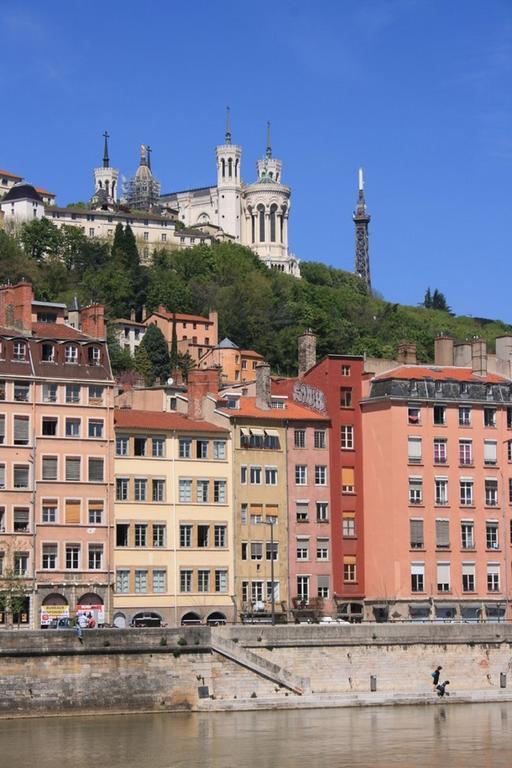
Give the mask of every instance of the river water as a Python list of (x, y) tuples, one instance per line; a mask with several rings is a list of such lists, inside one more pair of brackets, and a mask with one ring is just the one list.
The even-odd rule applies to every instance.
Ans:
[(51, 718), (0, 721), (0, 768), (161, 768), (341, 768), (384, 768), (399, 766), (410, 768), (509, 768), (512, 764), (512, 704), (453, 705), (223, 713), (199, 713)]

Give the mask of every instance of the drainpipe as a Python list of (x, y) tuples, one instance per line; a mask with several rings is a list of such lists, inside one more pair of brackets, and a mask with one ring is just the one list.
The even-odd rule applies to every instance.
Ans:
[(286, 530), (287, 560), (286, 562), (287, 570), (288, 594), (287, 605), (287, 622), (290, 615), (291, 591), (290, 557), (289, 522), (289, 517), (290, 513), (289, 506), (289, 486), (288, 479), (289, 481), (288, 462), (288, 435), (289, 421), (285, 421), (285, 472), (286, 494), (286, 516), (285, 514)]
[(176, 482), (176, 466), (175, 462), (177, 438), (177, 433), (175, 429), (172, 433), (171, 447), (172, 455), (172, 490), (173, 494), (172, 513), (173, 546), (174, 556), (174, 625), (178, 627), (177, 618), (177, 589), (179, 573), (177, 558), (177, 538), (176, 501), (176, 495), (177, 491)]
[[(36, 530), (37, 526), (36, 519), (36, 444), (35, 417), (35, 404), (32, 410), (33, 411), (32, 432), (32, 455), (31, 459), (32, 463), (32, 489), (31, 500), (33, 519), (32, 546), (32, 593), (31, 610), (32, 616), (30, 624), (32, 629), (36, 629), (36, 609), (35, 611), (37, 582), (36, 577), (36, 547), (37, 541)], [(33, 399), (35, 402), (35, 394)]]
[(231, 440), (232, 485), (233, 491), (232, 495), (233, 501), (231, 521), (232, 519), (232, 532), (233, 550), (232, 554), (233, 574), (233, 591), (232, 600), (234, 607), (234, 624), (238, 622), (237, 592), (238, 570), (236, 566), (238, 549), (237, 538), (238, 493), (238, 486), (236, 478), (236, 469), (235, 465), (236, 449), (236, 418), (234, 418), (232, 423)]
[[(112, 475), (113, 469), (115, 478), (115, 439), (114, 418), (115, 414), (114, 409), (114, 390), (112, 386), (111, 394), (112, 396), (111, 404), (107, 405), (107, 423), (110, 427), (109, 436), (107, 440), (107, 471), (106, 475), (107, 531), (107, 581), (106, 610), (105, 623), (113, 624), (113, 544), (112, 535), (115, 523), (115, 506), (114, 483)], [(112, 515), (108, 514), (111, 510)]]

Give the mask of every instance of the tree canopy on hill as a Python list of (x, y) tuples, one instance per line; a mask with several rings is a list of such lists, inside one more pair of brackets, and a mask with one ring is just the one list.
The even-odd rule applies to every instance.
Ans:
[[(512, 332), (512, 327), (499, 321), (485, 321), (451, 315), (443, 295), (438, 291), (437, 305), (443, 308), (410, 307), (391, 303), (366, 293), (362, 281), (353, 274), (315, 262), (301, 262), (301, 281), (277, 271), (268, 270), (250, 249), (230, 243), (201, 244), (189, 249), (156, 251), (149, 267), (140, 264), (131, 227), (118, 227), (112, 243), (87, 238), (77, 229), (63, 227), (57, 236), (52, 222), (36, 229), (31, 221), (16, 239), (0, 231), (0, 279), (16, 280), (24, 276), (33, 281), (36, 294), (43, 299), (69, 302), (75, 294), (83, 304), (94, 300), (105, 304), (108, 319), (127, 317), (133, 308), (140, 313), (144, 304), (150, 312), (163, 304), (169, 311), (207, 315), (210, 309), (218, 309), (220, 338), (227, 336), (242, 348), (257, 350), (270, 362), (274, 370), (283, 374), (295, 373), (297, 363), (297, 336), (310, 326), (318, 336), (318, 355), (338, 353), (393, 357), (400, 341), (416, 342), (419, 362), (433, 360), (434, 337), (441, 332), (460, 340), (479, 335), (492, 343), (497, 335)], [(48, 248), (41, 242), (46, 234), (48, 238)], [(41, 259), (41, 246), (47, 255)]]

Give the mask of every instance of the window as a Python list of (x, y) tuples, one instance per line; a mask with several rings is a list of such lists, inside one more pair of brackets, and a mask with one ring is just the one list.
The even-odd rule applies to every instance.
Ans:
[(484, 464), (490, 466), (497, 465), (497, 442), (490, 440), (484, 440)]
[(475, 570), (475, 563), (462, 563), (462, 588), (463, 592), (474, 592), (476, 587)]
[(248, 506), (245, 502), (240, 505), (240, 521), (242, 525), (246, 525), (247, 523), (247, 518)]
[(65, 564), (66, 570), (79, 570), (80, 550), (80, 546), (77, 544), (67, 544), (65, 550)]
[(329, 518), (328, 513), (328, 502), (316, 502), (316, 516), (317, 522), (327, 522)]
[(116, 436), (116, 455), (121, 456), (127, 456), (128, 452), (129, 440), (127, 436)]
[(14, 416), (13, 423), (14, 421), (14, 441), (13, 439), (14, 445), (20, 446), (24, 446), (29, 445), (29, 418), (24, 416)]
[(297, 538), (296, 553), (296, 559), (299, 561), (305, 561), (309, 560), (309, 538), (299, 537)]
[(134, 501), (147, 501), (147, 479), (141, 478), (135, 478), (134, 483)]
[(420, 464), (422, 460), (422, 442), (421, 438), (415, 437), (408, 437), (408, 463)]
[(163, 437), (152, 437), (152, 457), (163, 457), (165, 454), (165, 441)]
[(41, 514), (42, 523), (47, 523), (49, 524), (57, 522), (57, 501), (43, 500), (42, 505), (42, 516)]
[(215, 525), (214, 530), (214, 546), (218, 548), (225, 548), (227, 545), (227, 529), (226, 525)]
[(5, 382), (6, 381), (0, 380), (0, 401), (5, 401), (6, 397), (6, 387)]
[(26, 357), (26, 343), (17, 341), (13, 343), (13, 361), (24, 361)]
[(42, 417), (42, 436), (57, 436), (57, 431), (58, 419), (55, 417)]
[(459, 426), (471, 426), (471, 408), (468, 406), (459, 406)]
[(246, 484), (247, 482), (247, 466), (244, 465), (240, 467), (240, 483), (242, 484)]
[(265, 558), (268, 562), (272, 560), (277, 561), (278, 559), (278, 550), (279, 544), (276, 542), (266, 542), (265, 547)]
[(0, 444), (3, 444), (5, 440), (5, 416), (4, 414), (0, 414)]
[(116, 593), (129, 593), (129, 580), (130, 570), (116, 570)]
[(197, 546), (200, 548), (205, 548), (209, 547), (209, 525), (197, 525)]
[(152, 576), (153, 580), (153, 593), (162, 593), (166, 591), (166, 571), (162, 569), (153, 570)]
[(344, 583), (355, 583), (357, 580), (356, 559), (355, 556), (344, 556), (343, 561), (343, 579)]
[(254, 466), (250, 466), (250, 483), (253, 484), (261, 484), (261, 467)]
[(352, 388), (348, 387), (340, 387), (340, 407), (345, 408), (352, 408)]
[(80, 437), (81, 425), (81, 419), (67, 418), (65, 422), (65, 433), (66, 437)]
[(103, 561), (103, 544), (89, 544), (88, 557), (88, 564), (89, 570), (101, 570)]
[(413, 505), (417, 505), (422, 504), (422, 478), (418, 477), (409, 477), (409, 504)]
[[(264, 439), (264, 448), (272, 450), (279, 450), (280, 445), (279, 440), (279, 434), (276, 432), (271, 434), (270, 430), (266, 430), (266, 433)], [(272, 406), (274, 408), (284, 408), (284, 401), (273, 401)]]
[(210, 592), (210, 571), (206, 570), (198, 569), (198, 592)]
[(13, 470), (13, 484), (15, 489), (29, 489), (29, 467), (24, 465), (14, 465)]
[(65, 348), (65, 362), (75, 364), (78, 362), (78, 348), (73, 345), (67, 345)]
[(472, 457), (472, 440), (459, 440), (459, 463), (461, 466), (468, 465), (472, 465), (473, 462)]
[(43, 384), (43, 402), (48, 403), (53, 403), (57, 402), (57, 384), (50, 383), (48, 384)]
[(498, 533), (498, 522), (494, 521), (486, 521), (486, 547), (489, 551), (490, 549), (496, 550), (499, 548)]
[(444, 505), (448, 504), (448, 479), (446, 478), (439, 477), (435, 479), (435, 505)]
[(296, 502), (296, 522), (308, 522), (308, 516), (309, 506), (307, 502)]
[(186, 524), (180, 524), (180, 547), (184, 548), (188, 548), (192, 546), (192, 525)]
[(76, 384), (66, 384), (66, 404), (78, 404), (80, 401), (80, 385)]
[(444, 438), (434, 438), (434, 464), (447, 464), (447, 440)]
[(316, 559), (324, 561), (329, 559), (329, 539), (325, 538), (317, 538), (316, 551)]
[(213, 458), (216, 460), (226, 460), (226, 441), (222, 440), (214, 440), (213, 443)]
[(99, 366), (101, 362), (101, 351), (99, 347), (93, 347), (88, 347), (88, 364), (94, 366)]
[(307, 465), (295, 465), (295, 485), (307, 485)]
[(125, 523), (116, 523), (116, 547), (127, 547), (129, 542), (129, 524)]
[(299, 449), (306, 448), (306, 433), (305, 429), (294, 429), (294, 447)]
[(57, 457), (43, 456), (42, 461), (42, 479), (45, 481), (56, 481), (58, 476), (57, 474), (58, 470), (58, 461)]
[(57, 557), (58, 549), (57, 544), (43, 544), (42, 551), (42, 569), (47, 570), (55, 570), (57, 565)]
[(5, 489), (5, 464), (1, 463), (3, 464), (0, 464), (0, 489)]
[(250, 548), (251, 554), (251, 560), (260, 561), (263, 559), (263, 546), (262, 542), (251, 542)]
[(490, 592), (500, 592), (500, 568), (499, 564), (493, 564), (489, 563), (487, 566), (487, 590)]
[(327, 466), (323, 465), (315, 465), (315, 485), (321, 485), (323, 486), (327, 484)]
[(268, 485), (277, 485), (278, 476), (278, 472), (277, 468), (273, 467), (265, 467), (265, 483)]
[(309, 601), (309, 590), (310, 580), (309, 576), (297, 576), (297, 594), (298, 598), (303, 604), (307, 604)]
[(199, 459), (208, 459), (208, 440), (197, 440), (196, 445), (196, 457)]
[(88, 474), (89, 482), (104, 482), (104, 460), (101, 458), (95, 458), (89, 457), (88, 462)]
[(14, 575), (20, 577), (24, 577), (29, 575), (29, 556), (28, 552), (14, 552)]
[(329, 598), (330, 584), (330, 580), (328, 575), (319, 575), (317, 578), (317, 596), (320, 598), (327, 599)]
[(353, 494), (355, 491), (355, 472), (354, 468), (344, 467), (342, 469), (342, 493), (348, 493)]
[(14, 382), (14, 400), (17, 402), (29, 402), (29, 396), (30, 388), (29, 390), (30, 385), (23, 382)]
[(341, 425), (341, 450), (354, 450), (354, 430), (353, 426), (349, 425)]
[(128, 478), (116, 478), (116, 501), (124, 501), (128, 500), (129, 482)]
[(191, 458), (191, 451), (192, 439), (179, 438), (179, 458), (184, 458), (186, 459)]
[(450, 545), (449, 538), (449, 520), (445, 519), (436, 519), (435, 523), (436, 539), (436, 549), (448, 549)]
[(354, 538), (356, 535), (355, 512), (343, 512), (342, 517), (342, 534), (344, 538)]
[(103, 430), (104, 424), (103, 420), (94, 420), (90, 419), (88, 423), (88, 434), (89, 438), (103, 438)]
[(424, 523), (423, 519), (410, 519), (410, 544), (411, 548), (416, 549), (424, 549)]
[(148, 571), (136, 569), (135, 572), (135, 593), (146, 593), (148, 589)]
[(512, 441), (508, 439), (507, 444), (507, 460), (508, 462), (512, 462)]
[(443, 405), (434, 405), (433, 410), (433, 421), (435, 425), (444, 425), (446, 422), (446, 407)]
[(180, 570), (180, 592), (184, 593), (188, 593), (192, 592), (192, 574), (193, 574), (192, 570)]
[(67, 499), (65, 502), (65, 521), (66, 525), (80, 524), (81, 520), (81, 504), (80, 500), (76, 499)]
[(424, 563), (411, 563), (411, 592), (424, 592), (425, 568)]
[(473, 506), (473, 480), (460, 480), (460, 506)]
[(97, 405), (102, 404), (103, 400), (104, 392), (104, 387), (95, 385), (90, 385), (89, 387), (88, 394), (89, 404), (93, 404)]
[(165, 479), (152, 479), (152, 502), (165, 502)]
[(351, 370), (351, 369), (350, 365), (342, 364), (341, 367), (341, 375), (344, 376), (350, 376)]
[(440, 592), (451, 592), (450, 567), (450, 563), (437, 563), (437, 590)]
[(207, 503), (209, 499), (209, 480), (197, 480), (197, 503)]
[(101, 525), (103, 521), (104, 505), (103, 501), (89, 501), (88, 506), (88, 521), (89, 525)]
[(314, 430), (314, 445), (315, 449), (326, 449), (326, 434), (325, 430)]
[(461, 521), (461, 545), (462, 549), (474, 549), (474, 523), (471, 521)]
[(13, 531), (16, 533), (25, 533), (29, 532), (29, 508), (24, 508), (14, 507), (13, 514)]
[(494, 507), (498, 505), (498, 487), (496, 479), (486, 478), (485, 481), (485, 505)]
[(215, 592), (222, 593), (227, 593), (228, 589), (228, 571), (224, 569), (220, 569), (215, 571)]
[(134, 436), (134, 456), (146, 456), (146, 448), (147, 438), (140, 436)]
[(147, 530), (148, 526), (144, 523), (136, 523), (134, 527), (135, 529), (135, 537), (134, 539), (135, 547), (147, 547)]
[(419, 408), (415, 406), (411, 406), (413, 407), (408, 407), (408, 423), (412, 425), (416, 425), (421, 423), (421, 412)]
[(484, 409), (484, 426), (493, 428), (496, 427), (496, 408), (486, 407)]
[(179, 481), (179, 503), (191, 503), (192, 499), (192, 480), (180, 478)]
[(226, 503), (226, 480), (214, 480), (214, 503), (219, 503), (223, 504)]

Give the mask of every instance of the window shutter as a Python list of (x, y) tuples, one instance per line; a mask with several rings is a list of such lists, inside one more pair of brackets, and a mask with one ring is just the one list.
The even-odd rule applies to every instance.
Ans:
[(484, 441), (484, 463), (495, 464), (497, 461), (497, 443), (494, 441)]
[(57, 457), (43, 457), (42, 462), (42, 474), (43, 480), (57, 480)]
[(411, 545), (416, 546), (423, 546), (424, 542), (424, 536), (423, 532), (424, 520), (410, 520), (410, 531)]
[(77, 500), (66, 500), (65, 505), (65, 520), (66, 524), (80, 524), (80, 502)]
[(101, 482), (104, 478), (104, 466), (103, 459), (89, 458), (89, 481), (97, 481)]
[(343, 557), (343, 560), (344, 564), (356, 565), (356, 558), (355, 556), (347, 555)]
[(437, 584), (450, 584), (450, 563), (437, 563)]
[(354, 468), (348, 468), (344, 467), (346, 468), (342, 468), (342, 486), (354, 486)]
[(80, 481), (80, 472), (81, 462), (80, 458), (70, 457), (66, 457), (66, 481), (72, 482), (76, 482)]
[(330, 579), (329, 575), (319, 575), (317, 578), (318, 587), (321, 588), (325, 588), (329, 589), (330, 585)]
[(4, 415), (0, 415), (0, 443), (4, 443), (5, 431), (5, 417)]
[(462, 563), (462, 574), (465, 575), (474, 575), (475, 571), (475, 564), (473, 563)]
[(411, 575), (424, 575), (424, 572), (425, 568), (424, 563), (412, 563), (411, 566)]
[(29, 419), (26, 417), (14, 416), (14, 443), (28, 443), (29, 437)]
[(5, 465), (1, 463), (0, 468), (0, 488), (5, 488)]
[(449, 520), (441, 520), (437, 519), (436, 522), (436, 547), (449, 547)]
[(410, 460), (416, 461), (420, 461), (422, 456), (422, 443), (421, 438), (414, 438), (410, 437), (412, 438), (408, 438), (408, 456)]

